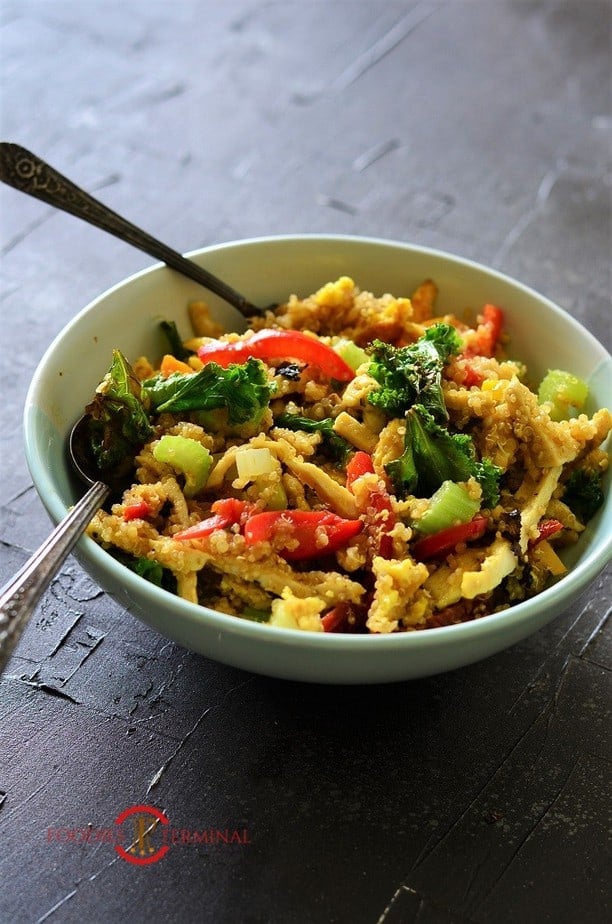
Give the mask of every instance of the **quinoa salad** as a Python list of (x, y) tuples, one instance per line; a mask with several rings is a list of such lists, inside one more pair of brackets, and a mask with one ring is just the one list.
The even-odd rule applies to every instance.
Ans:
[(162, 322), (169, 346), (164, 356), (129, 359), (116, 349), (108, 372), (88, 407), (90, 450), (101, 474), (120, 471), (127, 486), (120, 500), (97, 512), (87, 531), (103, 548), (140, 576), (195, 604), (276, 627), (340, 633), (381, 634), (431, 629), (484, 617), (535, 595), (567, 571), (559, 552), (576, 541), (603, 502), (602, 477), (610, 461), (603, 445), (612, 426), (609, 409), (587, 414), (588, 386), (569, 370), (551, 369), (534, 383), (505, 336), (503, 305), (473, 305), (474, 317), (436, 313), (436, 282), (427, 280), (405, 297), (363, 291), (345, 275), (304, 298), (292, 295), (287, 302), (251, 320), (246, 334), (223, 333), (202, 301), (189, 305), (191, 330), (185, 339), (173, 322)]

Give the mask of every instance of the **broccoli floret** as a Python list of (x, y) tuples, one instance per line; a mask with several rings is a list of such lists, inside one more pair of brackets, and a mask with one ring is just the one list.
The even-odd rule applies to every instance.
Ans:
[(240, 424), (259, 421), (268, 405), (273, 391), (273, 384), (269, 382), (263, 364), (258, 360), (250, 358), (243, 364), (234, 364), (225, 369), (213, 362), (207, 364), (198, 372), (192, 375), (173, 373), (166, 378), (159, 374), (143, 383), (143, 390), (155, 412), (211, 411), (223, 408), (227, 410), (228, 424)]
[(322, 449), (333, 461), (344, 463), (348, 455), (353, 449), (350, 443), (337, 434), (333, 428), (333, 418), (325, 418), (321, 420), (316, 420), (298, 415), (286, 413), (276, 418), (274, 425), (291, 430), (302, 430), (306, 432), (320, 432), (322, 437)]
[(571, 473), (566, 483), (565, 492), (562, 499), (578, 519), (583, 523), (588, 522), (602, 505), (604, 501), (604, 496), (601, 483), (601, 477), (594, 471), (583, 469), (577, 469)]
[(498, 483), (501, 471), (488, 460), (478, 461), (471, 438), (465, 434), (453, 434), (445, 427), (439, 424), (425, 407), (419, 404), (412, 407), (406, 414), (406, 425), (405, 446), (402, 456), (386, 465), (385, 470), (391, 480), (397, 495), (401, 497), (410, 494), (420, 497), (428, 497), (441, 486), (444, 481), (465, 482), (472, 476), (481, 484), (483, 506), (493, 506), (499, 498)]
[(449, 324), (439, 323), (428, 329), (423, 337), (409, 346), (397, 348), (378, 340), (374, 341), (371, 348), (372, 358), (368, 371), (381, 387), (371, 392), (368, 399), (373, 406), (381, 408), (391, 416), (400, 416), (410, 407), (417, 402), (423, 405), (441, 423), (449, 419), (442, 391), (442, 374), (445, 363), (461, 349), (462, 342), (456, 330)]
[(449, 419), (442, 388), (443, 367), (462, 347), (462, 340), (453, 326), (440, 322), (429, 328), (417, 342), (406, 347), (397, 348), (379, 341), (374, 342), (372, 348), (373, 359), (368, 370), (380, 387), (371, 391), (367, 399), (371, 404), (382, 409), (389, 415), (406, 419), (405, 447), (402, 456), (384, 466), (399, 497), (411, 493), (421, 497), (430, 496), (444, 481), (463, 482), (473, 477), (481, 484), (483, 505), (492, 507), (499, 499), (498, 482), (502, 472), (488, 460), (478, 461), (472, 440), (468, 435), (451, 433), (445, 426)]

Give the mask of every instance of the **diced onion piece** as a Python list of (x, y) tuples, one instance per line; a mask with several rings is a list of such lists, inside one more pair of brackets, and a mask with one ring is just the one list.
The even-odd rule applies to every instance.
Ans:
[(239, 478), (249, 480), (253, 480), (263, 475), (269, 474), (279, 469), (278, 460), (274, 457), (268, 448), (260, 448), (248, 447), (241, 449), (236, 453), (235, 460)]

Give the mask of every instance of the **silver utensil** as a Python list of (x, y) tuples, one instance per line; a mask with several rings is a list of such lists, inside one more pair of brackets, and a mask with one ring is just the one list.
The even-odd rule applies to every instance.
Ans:
[(0, 674), (3, 670), (11, 655), (40, 599), (64, 561), (78, 540), (96, 511), (104, 501), (109, 492), (108, 486), (100, 482), (95, 482), (39, 548), (0, 593)]
[[(247, 318), (262, 311), (227, 284), (196, 264), (157, 240), (99, 202), (32, 153), (14, 143), (0, 142), (0, 181), (84, 220), (135, 246), (207, 288), (236, 308)], [(88, 467), (79, 443), (82, 419), (74, 427), (69, 438), (68, 451), (75, 471), (89, 486), (88, 490), (15, 576), (0, 590), (0, 672), (1, 674), (39, 600), (95, 513), (117, 486), (98, 480), (98, 473)]]
[(229, 285), (195, 263), (133, 224), (91, 196), (36, 155), (12, 142), (0, 142), (0, 180), (9, 186), (71, 214), (101, 229), (130, 244), (200, 284), (226, 301), (247, 317), (261, 313), (262, 309), (254, 305)]
[(67, 449), (73, 468), (81, 480), (89, 486), (87, 491), (18, 572), (0, 591), (0, 675), (4, 669), (28, 621), (46, 589), (86, 528), (94, 514), (111, 494), (119, 494), (126, 479), (117, 480), (110, 478), (105, 482), (100, 481), (93, 460), (88, 460), (84, 447), (83, 431), (87, 418), (84, 414), (71, 430)]

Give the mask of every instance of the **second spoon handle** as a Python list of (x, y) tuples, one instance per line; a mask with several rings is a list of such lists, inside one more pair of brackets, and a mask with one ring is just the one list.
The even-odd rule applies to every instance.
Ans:
[(101, 505), (109, 492), (108, 485), (96, 481), (19, 571), (0, 591), (0, 675), (3, 670), (28, 621), (43, 593), (82, 534), (94, 513)]
[(150, 255), (197, 282), (235, 307), (247, 318), (262, 311), (227, 284), (201, 267), (131, 223), (94, 198), (33, 153), (16, 144), (9, 142), (0, 142), (0, 180), (18, 190), (28, 194), (104, 230)]

